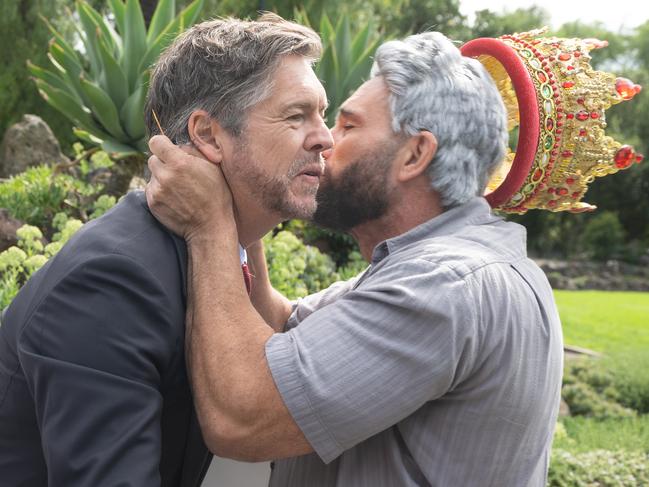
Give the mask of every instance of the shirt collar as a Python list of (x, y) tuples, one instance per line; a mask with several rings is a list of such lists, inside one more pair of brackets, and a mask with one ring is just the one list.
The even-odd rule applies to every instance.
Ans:
[(372, 264), (376, 264), (391, 253), (414, 242), (427, 238), (450, 235), (456, 232), (467, 225), (487, 223), (503, 219), (491, 213), (491, 208), (486, 200), (482, 197), (475, 197), (466, 203), (450, 209), (402, 234), (382, 242), (375, 247), (372, 257)]

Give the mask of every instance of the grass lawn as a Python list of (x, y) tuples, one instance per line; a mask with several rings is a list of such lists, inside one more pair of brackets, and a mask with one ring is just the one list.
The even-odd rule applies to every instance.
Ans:
[(649, 293), (597, 291), (574, 291), (556, 290), (555, 296), (562, 322), (565, 343), (615, 355), (627, 352), (643, 352), (649, 354)]
[(574, 417), (560, 418), (568, 436), (564, 438), (556, 438), (553, 444), (554, 448), (562, 449), (574, 452), (584, 452), (598, 449), (609, 450), (649, 451), (649, 415), (643, 415), (636, 418), (599, 420), (581, 417)]
[[(649, 293), (594, 291), (574, 291), (556, 290), (555, 296), (563, 327), (564, 340), (566, 344), (588, 348), (603, 353), (604, 357), (593, 362), (594, 368), (608, 371), (613, 374), (617, 390), (624, 395), (628, 406), (642, 412), (648, 411), (649, 385)], [(559, 418), (568, 436), (555, 438), (553, 448), (579, 454), (595, 450), (638, 452), (649, 452), (649, 414), (639, 414), (637, 418), (599, 420), (585, 417), (569, 417)], [(639, 485), (632, 482), (618, 485)]]

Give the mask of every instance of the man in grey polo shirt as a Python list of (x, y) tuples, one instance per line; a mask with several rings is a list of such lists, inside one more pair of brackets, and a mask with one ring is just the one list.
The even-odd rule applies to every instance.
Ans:
[[(292, 304), (271, 289), (259, 244), (249, 248), (255, 275), (251, 305), (241, 280), (231, 199), (220, 170), (184, 153), (159, 136), (151, 140), (153, 179), (148, 191), (149, 204), (159, 220), (187, 238), (191, 259), (191, 303), (188, 319), (191, 376), (204, 438), (215, 454), (250, 461), (275, 459), (271, 480), (272, 486), (544, 486), (560, 395), (562, 360), (561, 328), (551, 289), (541, 270), (526, 255), (525, 229), (494, 215), (482, 195), (491, 172), (503, 158), (507, 136), (505, 108), (489, 76), (478, 61), (462, 57), (456, 47), (440, 33), (426, 33), (382, 45), (377, 52), (371, 79), (345, 102), (333, 128), (334, 150), (323, 153), (328, 165), (319, 190), (315, 222), (351, 232), (371, 266), (361, 275)], [(178, 208), (194, 208), (180, 217)]]

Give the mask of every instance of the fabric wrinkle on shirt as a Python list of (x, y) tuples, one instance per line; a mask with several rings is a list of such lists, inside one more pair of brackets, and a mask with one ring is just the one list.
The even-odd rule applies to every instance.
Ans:
[(453, 208), (401, 235), (378, 244), (374, 250), (370, 267), (361, 275), (298, 301), (283, 333), (274, 335), (266, 344), (267, 359), (276, 384), (289, 411), (316, 452), (312, 454), (275, 461), (270, 486), (479, 486), (545, 486), (551, 442), (559, 404), (563, 360), (561, 328), (551, 289), (544, 274), (526, 255), (525, 228), (493, 215), (485, 199), (477, 197), (464, 205)]

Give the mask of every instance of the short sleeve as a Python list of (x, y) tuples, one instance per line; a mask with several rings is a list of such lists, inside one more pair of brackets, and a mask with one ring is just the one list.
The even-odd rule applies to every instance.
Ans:
[(469, 291), (465, 283), (452, 269), (424, 260), (413, 260), (383, 265), (354, 289), (303, 319), (298, 326), (283, 334), (276, 334), (267, 342), (266, 355), (275, 382), (290, 413), (314, 449), (325, 463), (330, 462), (344, 451), (402, 420), (426, 403), (447, 393), (456, 381), (460, 364), (464, 370), (471, 367), (475, 354), (474, 333), (476, 318)]
[(322, 308), (335, 301), (354, 288), (364, 275), (367, 270), (358, 275), (345, 281), (339, 281), (332, 284), (327, 288), (303, 298), (299, 298), (293, 304), (292, 312), (285, 326), (285, 331), (296, 326), (303, 320), (315, 311)]

